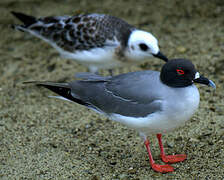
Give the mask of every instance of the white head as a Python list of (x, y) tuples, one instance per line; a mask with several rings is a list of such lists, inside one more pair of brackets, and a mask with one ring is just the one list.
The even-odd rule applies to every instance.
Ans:
[(158, 40), (150, 33), (144, 31), (138, 30), (136, 30), (131, 33), (131, 34), (128, 41), (128, 47), (126, 53), (126, 57), (127, 55), (129, 59), (134, 60), (144, 60), (150, 57), (154, 56), (164, 60), (165, 61), (169, 60), (163, 55), (160, 52), (158, 44)]

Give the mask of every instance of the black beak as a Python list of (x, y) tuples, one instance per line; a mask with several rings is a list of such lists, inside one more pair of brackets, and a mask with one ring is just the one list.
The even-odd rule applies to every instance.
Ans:
[(200, 76), (200, 77), (193, 80), (195, 83), (205, 84), (206, 85), (211, 87), (215, 89), (216, 87), (215, 83), (212, 81), (202, 76)]
[(157, 54), (153, 54), (153, 56), (161, 59), (165, 61), (166, 63), (168, 60), (168, 58), (159, 51)]

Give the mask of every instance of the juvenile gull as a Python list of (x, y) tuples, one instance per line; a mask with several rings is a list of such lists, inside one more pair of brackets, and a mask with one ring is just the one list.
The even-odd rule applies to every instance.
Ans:
[(87, 66), (90, 72), (95, 73), (101, 69), (110, 69), (123, 66), (142, 63), (154, 56), (165, 61), (169, 60), (160, 52), (157, 39), (150, 33), (145, 31), (140, 30), (120, 19), (109, 15), (101, 14), (84, 14), (73, 16), (60, 16), (37, 18), (17, 12), (12, 12), (13, 15), (25, 24), (19, 25), (13, 25), (14, 28), (31, 34), (45, 41), (50, 44), (60, 53), (62, 57), (75, 60), (79, 63)]

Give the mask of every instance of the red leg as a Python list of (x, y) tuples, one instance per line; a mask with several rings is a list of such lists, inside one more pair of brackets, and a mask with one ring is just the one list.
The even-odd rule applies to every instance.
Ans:
[(173, 167), (169, 165), (168, 164), (164, 165), (155, 164), (155, 161), (153, 159), (150, 148), (149, 140), (147, 138), (144, 143), (147, 149), (148, 153), (151, 166), (153, 170), (159, 172), (163, 173), (172, 172), (174, 171)]
[(181, 162), (185, 160), (187, 158), (186, 154), (169, 155), (165, 155), (165, 154), (162, 142), (162, 137), (161, 139), (162, 135), (161, 134), (157, 134), (157, 138), (159, 143), (160, 149), (160, 155), (163, 162), (168, 163), (172, 163)]

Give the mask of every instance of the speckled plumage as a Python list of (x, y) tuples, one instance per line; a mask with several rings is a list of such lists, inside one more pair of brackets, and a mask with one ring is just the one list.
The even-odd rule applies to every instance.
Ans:
[(154, 56), (167, 61), (168, 59), (160, 53), (157, 39), (150, 33), (136, 29), (136, 28), (119, 18), (103, 14), (84, 14), (73, 16), (57, 16), (37, 18), (23, 14), (23, 13), (12, 12), (13, 15), (24, 23), (21, 25), (13, 25), (16, 29), (27, 32), (51, 44), (64, 58), (73, 59), (88, 67), (91, 72), (96, 72), (100, 69), (110, 69), (119, 66), (129, 65), (142, 62), (148, 58)]
[(124, 46), (126, 46), (131, 31), (135, 29), (135, 28), (124, 21), (118, 18), (109, 15), (97, 14), (82, 14), (84, 15), (70, 16), (63, 16), (47, 17), (36, 19), (36, 22), (30, 25), (22, 25), (18, 27), (29, 29), (38, 35), (43, 37), (53, 42), (58, 46), (63, 49), (70, 52), (74, 52), (77, 50), (88, 50), (92, 48), (98, 47), (102, 47), (107, 46), (108, 40), (111, 43), (118, 41)]

